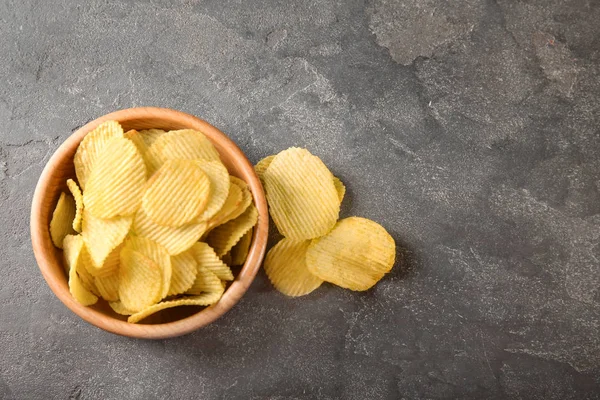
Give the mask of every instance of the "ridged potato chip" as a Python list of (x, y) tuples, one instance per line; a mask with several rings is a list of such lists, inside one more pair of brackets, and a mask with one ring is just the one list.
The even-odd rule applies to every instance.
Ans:
[(326, 281), (345, 288), (358, 291), (367, 290), (376, 284), (394, 266), (396, 249), (394, 240), (382, 226), (368, 219), (356, 217), (350, 217), (339, 221), (331, 232), (320, 238), (313, 240), (306, 253), (306, 264), (311, 273)]
[(140, 205), (146, 181), (146, 167), (143, 158), (131, 140), (124, 138), (114, 138), (107, 143), (98, 157), (90, 173), (88, 182), (83, 194), (85, 208), (98, 218), (111, 218), (117, 216), (133, 215)]
[(164, 301), (148, 307), (141, 311), (132, 315), (128, 319), (128, 323), (136, 323), (149, 316), (159, 311), (170, 308), (181, 306), (207, 306), (218, 302), (221, 296), (217, 293), (202, 293), (201, 295), (195, 296), (191, 296), (179, 299)]
[(52, 241), (55, 246), (62, 249), (65, 236), (76, 233), (76, 232), (73, 228), (73, 223), (76, 213), (76, 206), (75, 201), (72, 196), (62, 192), (59, 198), (55, 209), (53, 213), (49, 228)]
[(157, 149), (153, 150), (152, 145), (159, 137), (165, 133), (165, 130), (155, 129), (150, 129), (148, 130), (143, 130), (139, 132), (140, 134), (138, 138), (144, 143), (135, 144), (140, 150), (144, 159), (146, 163), (148, 176), (150, 176), (164, 163), (161, 159), (159, 154), (156, 154)]
[(80, 233), (82, 229), (81, 224), (82, 224), (83, 202), (83, 195), (79, 187), (76, 182), (71, 179), (67, 179), (67, 185), (75, 201), (76, 208), (76, 212), (72, 224), (74, 230)]
[(148, 182), (147, 187), (142, 199), (142, 209), (156, 224), (177, 228), (194, 220), (199, 214), (205, 210), (211, 196), (211, 181), (207, 175), (194, 161), (186, 160), (168, 160), (154, 174)]
[(85, 244), (93, 263), (96, 268), (101, 269), (108, 255), (123, 242), (131, 226), (133, 218), (129, 216), (127, 217), (116, 217), (109, 219), (103, 219), (95, 217), (85, 206), (83, 213), (82, 226), (82, 234)]
[(141, 253), (126, 246), (121, 250), (121, 266), (119, 270), (119, 287), (118, 294), (121, 302), (125, 308), (136, 312), (156, 303), (161, 299), (161, 292), (163, 284), (162, 279), (161, 268), (150, 258)]
[(210, 140), (201, 132), (190, 129), (183, 129), (181, 130), (169, 131), (157, 138), (152, 145), (152, 151), (163, 163), (169, 160), (181, 159), (184, 160), (193, 160), (197, 159), (211, 161), (220, 161), (219, 154)]
[(190, 250), (190, 252), (194, 258), (199, 268), (203, 268), (212, 272), (221, 280), (225, 280), (230, 281), (234, 279), (233, 274), (229, 266), (222, 262), (213, 249), (207, 243), (199, 242), (194, 245)]
[(197, 295), (204, 293), (209, 293), (218, 294), (220, 298), (220, 296), (224, 293), (224, 289), (220, 279), (211, 271), (201, 266), (198, 266), (198, 272), (194, 281), (192, 285), (186, 292), (186, 294)]
[(137, 251), (150, 258), (153, 262), (157, 264), (161, 270), (162, 274), (162, 282), (161, 295), (159, 299), (166, 297), (168, 293), (172, 276), (172, 270), (171, 259), (166, 249), (154, 241), (147, 238), (139, 237), (129, 237), (125, 243), (125, 247)]
[(126, 308), (122, 303), (121, 301), (116, 301), (112, 302), (109, 302), (109, 306), (118, 314), (128, 316), (134, 314), (135, 312)]
[(252, 240), (252, 234), (253, 232), (252, 229), (247, 232), (231, 250), (230, 252), (231, 256), (231, 265), (236, 266), (240, 266), (244, 264), (247, 257)]
[(230, 180), (232, 185), (237, 185), (241, 189), (242, 193), (242, 200), (239, 206), (227, 216), (227, 221), (234, 219), (240, 216), (244, 212), (246, 211), (253, 200), (252, 195), (246, 182), (238, 178), (231, 175)]
[(93, 275), (89, 273), (88, 267), (90, 260), (91, 260), (85, 244), (82, 249), (79, 260), (77, 264), (77, 273), (83, 286), (89, 291), (95, 295), (99, 297), (100, 293), (97, 288), (95, 284), (95, 279)]
[(85, 136), (81, 142), (74, 156), (74, 164), (77, 178), (82, 189), (85, 189), (87, 181), (98, 157), (102, 153), (104, 148), (111, 139), (124, 136), (123, 129), (117, 121), (106, 121)]
[(342, 202), (345, 195), (346, 189), (346, 188), (342, 181), (338, 178), (334, 176), (333, 181), (340, 203)]
[(131, 140), (138, 150), (143, 159), (146, 166), (146, 173), (148, 178), (156, 169), (155, 164), (149, 155), (147, 142), (144, 139), (143, 134), (134, 129), (125, 132), (124, 137)]
[(116, 248), (112, 250), (106, 258), (101, 266), (97, 267), (94, 263), (89, 252), (86, 246), (86, 251), (83, 253), (82, 260), (87, 271), (91, 276), (96, 277), (107, 277), (112, 275), (117, 272), (120, 264), (120, 252), (123, 246), (123, 242), (116, 247)]
[(94, 283), (100, 295), (104, 300), (109, 301), (119, 301), (119, 282), (120, 284), (119, 270), (117, 270), (111, 275), (100, 277), (95, 277)]
[(190, 223), (177, 228), (168, 227), (157, 224), (148, 217), (141, 207), (136, 214), (133, 223), (133, 230), (135, 235), (148, 238), (156, 242), (166, 248), (169, 254), (173, 256), (183, 252), (188, 249), (201, 238), (203, 234), (207, 231), (207, 222)]
[(264, 173), (271, 163), (275, 157), (277, 155), (270, 155), (260, 160), (254, 167), (256, 173), (260, 180), (264, 183), (263, 179)]
[(242, 189), (236, 184), (232, 183), (230, 186), (228, 195), (221, 209), (217, 213), (216, 215), (212, 217), (208, 223), (208, 229), (215, 227), (224, 223), (233, 218), (229, 217), (238, 210), (241, 206), (243, 198)]
[(192, 287), (197, 275), (198, 269), (197, 263), (193, 255), (189, 250), (180, 254), (171, 257), (172, 270), (172, 274), (169, 292), (168, 291), (168, 296), (180, 294), (185, 292)]
[(145, 129), (147, 130), (143, 130), (139, 131), (144, 142), (146, 146), (146, 148), (150, 148), (150, 147), (159, 137), (165, 133), (165, 131), (161, 129)]
[(83, 241), (80, 235), (69, 235), (65, 237), (65, 245), (63, 254), (66, 267), (68, 270), (68, 284), (70, 292), (76, 301), (85, 306), (88, 306), (96, 303), (99, 298), (86, 288), (81, 281), (78, 272), (81, 268), (80, 266), (81, 254), (84, 249)]
[(221, 261), (228, 266), (232, 265), (232, 260), (231, 253), (229, 252), (220, 257)]
[(323, 280), (312, 274), (308, 269), (306, 263), (306, 254), (311, 242), (310, 240), (300, 241), (294, 241), (283, 237), (268, 253), (265, 260), (264, 267), (266, 273), (269, 279), (276, 289), (285, 295), (294, 297), (308, 294), (315, 290), (322, 284)]
[(339, 198), (333, 182), (333, 176), (320, 159), (304, 149), (291, 148), (281, 152), (274, 158), (264, 174), (265, 187), (271, 215), (277, 227), (282, 234), (290, 239), (299, 240), (311, 239), (324, 235), (332, 229), (338, 219), (340, 206)]
[(220, 161), (212, 161), (196, 160), (196, 164), (203, 170), (210, 180), (211, 192), (211, 196), (205, 209), (199, 217), (199, 221), (207, 221), (216, 215), (223, 206), (228, 196), (230, 184), (229, 172)]
[(255, 206), (252, 203), (245, 212), (237, 218), (215, 228), (208, 234), (206, 242), (212, 247), (214, 248), (218, 256), (222, 256), (231, 250), (231, 249), (242, 237), (246, 233), (255, 226), (258, 220), (258, 212)]

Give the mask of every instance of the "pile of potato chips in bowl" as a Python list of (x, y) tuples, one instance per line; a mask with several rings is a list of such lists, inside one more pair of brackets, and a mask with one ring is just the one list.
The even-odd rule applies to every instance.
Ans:
[(86, 307), (104, 299), (116, 313), (127, 316), (127, 322), (136, 323), (161, 310), (184, 305), (207, 306), (217, 303), (234, 276), (231, 266), (244, 265), (252, 240), (252, 231), (258, 221), (258, 212), (248, 185), (242, 180), (230, 174), (211, 141), (200, 131), (189, 129), (167, 131), (155, 129), (125, 131), (117, 121), (106, 121), (85, 136), (78, 147), (73, 160), (77, 180), (67, 179), (68, 190), (61, 193), (51, 218), (49, 229), (53, 244), (63, 250), (64, 265), (70, 293), (77, 302)]

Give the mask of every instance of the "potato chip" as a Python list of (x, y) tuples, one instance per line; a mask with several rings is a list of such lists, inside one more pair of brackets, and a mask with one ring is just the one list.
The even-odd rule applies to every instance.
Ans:
[(143, 159), (146, 166), (146, 173), (148, 178), (156, 169), (155, 164), (149, 155), (147, 142), (144, 139), (143, 134), (133, 129), (125, 132), (124, 137), (132, 141), (138, 150)]
[(230, 218), (230, 215), (236, 212), (241, 206), (243, 198), (242, 189), (237, 185), (232, 183), (230, 186), (228, 195), (221, 209), (217, 213), (216, 215), (212, 217), (208, 223), (208, 230), (222, 224), (233, 218)]
[(145, 237), (150, 239), (165, 247), (169, 254), (173, 256), (183, 252), (191, 247), (194, 243), (198, 242), (207, 229), (207, 223), (203, 222), (187, 224), (177, 228), (168, 227), (157, 224), (148, 217), (141, 207), (136, 214), (133, 223), (133, 230), (137, 236)]
[(123, 129), (117, 121), (106, 121), (85, 136), (81, 142), (74, 156), (74, 164), (77, 178), (82, 189), (85, 189), (87, 181), (98, 158), (103, 151), (108, 142), (112, 139), (118, 137), (123, 138)]
[(147, 187), (142, 199), (142, 207), (145, 213), (157, 224), (176, 228), (188, 223), (196, 218), (207, 206), (211, 193), (211, 182), (202, 169), (198, 167), (194, 161), (186, 160), (169, 160), (156, 172), (148, 182)]
[(310, 272), (324, 280), (345, 288), (360, 291), (370, 289), (394, 266), (396, 249), (394, 240), (382, 226), (370, 220), (357, 217), (351, 217), (339, 221), (331, 232), (320, 238), (313, 240), (307, 251), (306, 263)]
[(82, 236), (90, 256), (95, 267), (99, 269), (103, 266), (106, 259), (112, 251), (122, 243), (130, 229), (133, 217), (116, 217), (109, 219), (103, 219), (95, 217), (86, 206), (83, 211), (82, 226)]
[(94, 263), (89, 252), (86, 246), (86, 250), (83, 254), (83, 262), (86, 269), (89, 274), (94, 277), (107, 277), (117, 272), (120, 264), (120, 252), (123, 246), (123, 242), (116, 247), (116, 248), (112, 250), (106, 258), (101, 266), (97, 267)]
[(150, 151), (153, 154), (163, 163), (169, 160), (195, 160), (197, 159), (209, 161), (220, 161), (219, 154), (210, 140), (201, 132), (190, 129), (170, 131), (159, 136), (152, 145)]
[(197, 295), (204, 293), (209, 293), (218, 294), (220, 298), (220, 296), (224, 293), (224, 289), (220, 279), (211, 271), (201, 266), (198, 266), (198, 272), (192, 286), (186, 291), (186, 294)]
[(162, 135), (166, 132), (165, 131), (161, 129), (149, 129), (145, 130), (138, 131), (141, 135), (141, 137), (145, 144), (146, 148), (146, 149), (150, 148), (153, 143)]
[(243, 235), (253, 228), (256, 224), (258, 220), (258, 213), (256, 207), (252, 204), (244, 213), (237, 218), (215, 228), (208, 234), (206, 242), (215, 249), (217, 255), (221, 256), (230, 251), (233, 246), (241, 239)]
[(67, 185), (75, 201), (76, 208), (76, 212), (72, 224), (74, 230), (80, 233), (82, 228), (81, 228), (83, 208), (83, 195), (79, 187), (76, 182), (71, 179), (67, 179)]
[(236, 266), (240, 266), (244, 264), (248, 254), (252, 240), (252, 229), (247, 232), (231, 250), (230, 252), (231, 256), (231, 265)]
[(113, 302), (109, 302), (109, 305), (117, 314), (124, 315), (128, 316), (134, 314), (135, 312), (126, 308), (122, 303), (121, 301), (115, 301)]
[(119, 276), (119, 271), (118, 269), (111, 275), (100, 277), (95, 277), (94, 283), (100, 295), (104, 300), (109, 301), (115, 301), (119, 300), (119, 285), (120, 281)]
[(168, 296), (180, 294), (185, 292), (192, 287), (197, 275), (198, 269), (197, 263), (193, 255), (189, 250), (180, 254), (171, 257), (172, 271), (172, 276)]
[(98, 218), (111, 218), (115, 216), (122, 216), (133, 215), (140, 205), (146, 181), (146, 167), (143, 159), (136, 147), (131, 140), (124, 138), (115, 138), (107, 143), (98, 157), (90, 174), (87, 186), (84, 190), (84, 202), (85, 208)]
[(121, 252), (121, 265), (119, 271), (119, 288), (118, 292), (119, 298), (125, 308), (136, 312), (158, 302), (161, 297), (161, 291), (163, 286), (161, 268), (152, 259), (130, 247), (125, 246)]
[(271, 163), (275, 157), (277, 155), (270, 155), (260, 160), (254, 167), (256, 173), (260, 180), (264, 183), (263, 179), (264, 173)]
[(49, 228), (52, 241), (55, 246), (62, 249), (63, 247), (63, 240), (67, 235), (76, 233), (73, 227), (73, 223), (76, 213), (76, 205), (73, 197), (63, 192), (62, 192), (59, 198), (55, 209), (53, 213)]
[(220, 257), (221, 261), (228, 266), (232, 265), (232, 260), (231, 253), (229, 252)]
[(223, 164), (219, 161), (210, 161), (196, 160), (196, 164), (203, 170), (210, 180), (211, 192), (211, 196), (203, 213), (199, 216), (199, 220), (203, 221), (207, 221), (216, 215), (223, 206), (228, 196), (230, 183), (229, 173)]
[(207, 243), (199, 242), (194, 245), (190, 250), (199, 268), (203, 268), (213, 272), (219, 279), (230, 281), (234, 279), (233, 274), (229, 266), (222, 262), (213, 249)]
[(158, 153), (156, 155), (157, 149), (152, 147), (152, 145), (159, 137), (165, 133), (165, 131), (158, 129), (150, 129), (148, 130), (143, 130), (139, 132), (141, 134), (136, 138), (140, 141), (136, 145), (140, 151), (146, 163), (148, 176), (151, 176), (163, 163)]
[(162, 282), (161, 295), (159, 299), (166, 297), (168, 293), (172, 276), (172, 270), (171, 259), (166, 249), (157, 243), (147, 238), (139, 237), (129, 237), (125, 243), (125, 247), (130, 248), (150, 258), (155, 263), (158, 265), (162, 272)]
[(64, 238), (64, 250), (63, 254), (66, 268), (69, 276), (68, 282), (69, 290), (76, 301), (85, 306), (91, 305), (96, 303), (99, 298), (86, 288), (81, 281), (78, 272), (81, 258), (81, 254), (84, 249), (84, 244), (80, 235), (69, 235)]
[(233, 211), (228, 215), (226, 222), (233, 219), (239, 217), (242, 213), (246, 211), (253, 200), (252, 198), (252, 194), (246, 182), (238, 178), (231, 175), (230, 180), (232, 185), (236, 185), (241, 188), (242, 194), (242, 201), (240, 205)]
[(128, 323), (136, 323), (149, 316), (159, 311), (170, 308), (181, 306), (207, 306), (218, 302), (221, 296), (217, 293), (202, 293), (201, 295), (195, 296), (191, 296), (179, 299), (164, 301), (148, 307), (141, 311), (132, 315), (128, 319)]
[(306, 253), (310, 244), (310, 240), (300, 241), (294, 241), (283, 237), (268, 253), (265, 260), (264, 267), (266, 273), (269, 279), (276, 289), (285, 295), (294, 297), (308, 294), (315, 290), (322, 284), (323, 280), (315, 276), (307, 269), (306, 260)]
[(93, 275), (88, 271), (88, 266), (91, 261), (89, 254), (85, 245), (85, 243), (82, 249), (79, 260), (77, 264), (77, 273), (83, 286), (89, 291), (95, 295), (100, 297), (100, 293), (97, 288), (95, 284), (95, 279)]
[(334, 176), (333, 178), (333, 182), (339, 199), (340, 203), (342, 202), (345, 195), (346, 189), (346, 188), (342, 181), (338, 178)]
[(312, 239), (323, 235), (330, 231), (336, 223), (339, 215), (340, 201), (333, 182), (333, 176), (320, 159), (304, 149), (290, 148), (279, 153), (273, 160), (264, 174), (265, 187), (271, 215), (280, 232), (286, 237), (296, 240)]

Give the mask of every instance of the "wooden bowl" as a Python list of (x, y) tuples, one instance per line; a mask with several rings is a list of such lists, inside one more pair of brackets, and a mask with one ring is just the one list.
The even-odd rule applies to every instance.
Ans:
[[(109, 332), (131, 337), (154, 339), (173, 337), (189, 333), (214, 321), (226, 312), (239, 300), (249, 287), (261, 265), (265, 253), (268, 230), (268, 213), (264, 191), (251, 163), (233, 141), (215, 127), (200, 119), (185, 113), (169, 109), (145, 107), (122, 110), (108, 114), (88, 123), (74, 133), (58, 148), (45, 167), (40, 177), (33, 197), (30, 222), (33, 251), (42, 274), (53, 292), (68, 308), (88, 322)], [(73, 158), (77, 148), (84, 136), (106, 120), (118, 120), (125, 130), (156, 128), (167, 130), (189, 128), (202, 131), (214, 144), (229, 172), (247, 182), (252, 193), (259, 215), (258, 223), (254, 230), (253, 239), (247, 260), (218, 303), (207, 308), (191, 307), (180, 307), (163, 311), (139, 324), (128, 324), (125, 317), (114, 313), (105, 301), (101, 300), (95, 305), (90, 307), (82, 306), (74, 300), (69, 291), (67, 277), (63, 268), (62, 251), (53, 246), (49, 233), (49, 222), (61, 191), (66, 190), (66, 179), (75, 177)]]

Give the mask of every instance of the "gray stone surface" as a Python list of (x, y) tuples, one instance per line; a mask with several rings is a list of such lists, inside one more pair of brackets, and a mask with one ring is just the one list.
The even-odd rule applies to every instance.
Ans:
[[(0, 1), (0, 268), (0, 398), (5, 399), (400, 399), (501, 398), (528, 399), (600, 399), (600, 3), (594, 0), (504, 0), (236, 1)], [(262, 272), (240, 304), (213, 325), (182, 338), (160, 341), (141, 341), (114, 336), (84, 323), (57, 300), (43, 281), (32, 255), (28, 229), (29, 205), (37, 178), (50, 155), (72, 131), (89, 120), (113, 110), (142, 105), (166, 106), (201, 116), (231, 135), (252, 161), (291, 146), (303, 146), (320, 156), (349, 187), (342, 214), (366, 216), (383, 224), (398, 241), (400, 259), (393, 272), (368, 293), (355, 293), (326, 285), (305, 298), (288, 299), (273, 290)]]

